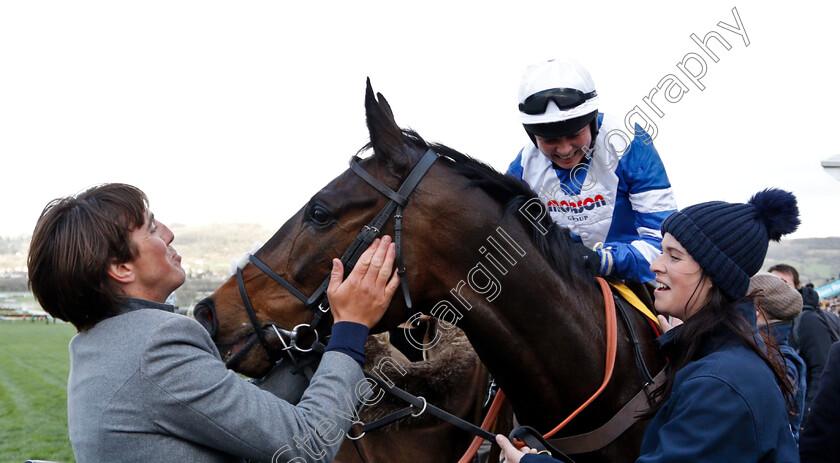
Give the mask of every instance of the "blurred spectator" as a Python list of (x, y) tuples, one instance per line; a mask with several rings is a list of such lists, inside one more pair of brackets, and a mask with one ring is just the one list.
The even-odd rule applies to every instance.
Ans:
[(799, 279), (799, 273), (794, 267), (787, 264), (778, 264), (770, 268), (768, 272), (782, 278), (787, 284), (796, 289), (798, 289), (802, 286)]
[(754, 295), (755, 299), (757, 322), (757, 326), (764, 336), (769, 336), (778, 345), (788, 377), (795, 390), (794, 395), (794, 404), (796, 408), (788, 411), (791, 430), (797, 443), (799, 442), (799, 432), (804, 414), (804, 410), (806, 390), (806, 365), (804, 361), (788, 343), (793, 321), (801, 312), (803, 307), (802, 297), (797, 290), (793, 288), (778, 276), (768, 273), (758, 273), (751, 278), (748, 293)]
[[(840, 319), (835, 315), (820, 309), (819, 296), (813, 288), (803, 287), (800, 282), (798, 271), (792, 266), (785, 264), (779, 264), (770, 268), (769, 272), (780, 277), (793, 287), (799, 290), (803, 300), (803, 311), (794, 321), (789, 343), (805, 361), (807, 368), (807, 385), (817, 385), (827, 360), (829, 350), (833, 342), (837, 340), (837, 332), (840, 328)], [(807, 417), (810, 406), (817, 392), (817, 387), (808, 387), (806, 391), (805, 406), (805, 416), (803, 420), (803, 429), (808, 426)]]

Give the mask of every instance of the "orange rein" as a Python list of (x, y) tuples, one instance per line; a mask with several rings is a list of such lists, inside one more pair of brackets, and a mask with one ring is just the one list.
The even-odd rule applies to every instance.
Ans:
[[(489, 431), (497, 418), (505, 399), (505, 395), (501, 389), (499, 389), (492, 403), (490, 408), (481, 425), (481, 428)], [(465, 453), (457, 463), (469, 463), (473, 458), (479, 449), (484, 439), (482, 437), (476, 436)]]
[[(543, 436), (546, 439), (550, 438), (564, 427), (587, 407), (601, 394), (608, 384), (614, 370), (617, 347), (617, 325), (615, 305), (610, 286), (602, 277), (596, 277), (604, 296), (606, 321), (606, 358), (605, 375), (601, 385), (588, 400), (583, 403), (571, 414), (553, 429)], [(487, 415), (481, 425), (482, 429), (488, 430), (497, 416), (505, 397), (503, 391), (499, 390)], [(476, 436), (467, 451), (457, 463), (468, 463), (477, 452), (484, 439)], [(525, 443), (517, 440), (513, 443), (520, 449)]]
[(614, 368), (617, 349), (617, 326), (615, 305), (610, 286), (602, 277), (595, 277), (601, 287), (605, 302), (606, 328), (606, 360), (605, 375), (601, 385), (597, 391), (575, 411), (553, 429), (543, 436), (546, 440), (559, 431), (596, 399), (601, 394), (608, 384), (611, 378)]

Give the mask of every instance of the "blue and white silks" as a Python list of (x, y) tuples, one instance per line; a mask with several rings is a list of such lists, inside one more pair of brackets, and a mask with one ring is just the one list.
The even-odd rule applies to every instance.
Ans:
[(661, 254), (661, 237), (660, 226), (663, 220), (677, 209), (665, 168), (648, 134), (637, 125), (632, 141), (623, 129), (622, 120), (608, 115), (598, 114), (599, 131), (593, 151), (572, 169), (558, 168), (531, 143), (525, 146), (510, 165), (507, 173), (528, 183), (543, 201), (552, 219), (561, 226), (568, 229), (575, 240), (591, 248), (603, 245), (598, 251), (602, 258), (601, 274), (644, 282), (655, 279), (648, 266)]

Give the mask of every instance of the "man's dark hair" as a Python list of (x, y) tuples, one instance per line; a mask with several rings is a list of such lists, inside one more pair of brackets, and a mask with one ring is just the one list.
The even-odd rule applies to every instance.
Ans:
[(70, 322), (80, 331), (90, 328), (113, 312), (120, 296), (107, 275), (110, 264), (127, 262), (135, 258), (137, 250), (131, 240), (131, 232), (144, 224), (148, 205), (147, 196), (140, 190), (127, 184), (103, 184), (89, 189), (77, 195), (56, 199), (47, 204), (36, 225), (31, 242), (28, 257), (29, 286), (43, 309), (56, 318)]
[(799, 273), (794, 267), (787, 264), (778, 264), (769, 268), (768, 271), (770, 273), (775, 272), (773, 271), (787, 273), (791, 275), (793, 279), (794, 286), (798, 288), (801, 286)]

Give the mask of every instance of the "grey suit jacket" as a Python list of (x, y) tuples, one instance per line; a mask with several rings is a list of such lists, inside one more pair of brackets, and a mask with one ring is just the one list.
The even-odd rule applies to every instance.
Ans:
[[(356, 414), (356, 407), (367, 390), (359, 364), (344, 353), (327, 352), (300, 402), (295, 406), (250, 383), (225, 367), (208, 333), (193, 319), (172, 313), (172, 306), (131, 298), (122, 308), (124, 313), (100, 322), (92, 328), (76, 335), (70, 342), (71, 369), (68, 384), (68, 421), (70, 438), (77, 462), (238, 462), (245, 458), (268, 462), (310, 461), (331, 462)], [(268, 380), (265, 387), (283, 387)]]

